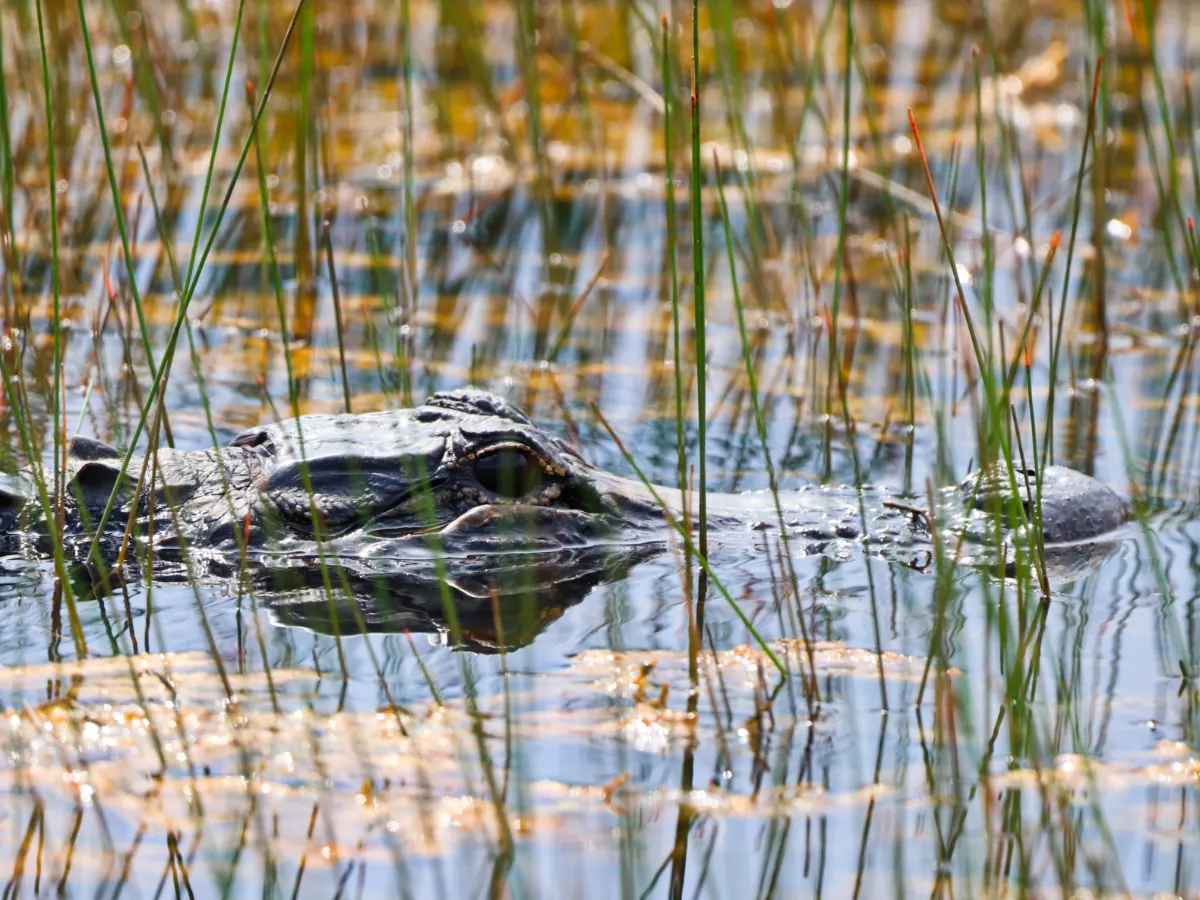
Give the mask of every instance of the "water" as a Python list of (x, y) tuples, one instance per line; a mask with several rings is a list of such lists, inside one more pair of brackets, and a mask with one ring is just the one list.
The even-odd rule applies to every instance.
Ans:
[[(1194, 273), (1181, 236), (1196, 198), (1183, 80), (1197, 35), (1187, 3), (1158, 5), (1155, 48), (1179, 162), (1178, 204), (1155, 187), (1168, 157), (1144, 30), (1131, 37), (1122, 8), (1108, 8), (1100, 164), (1089, 150), (1076, 243), (1066, 268), (1096, 43), (1069, 4), (994, 10), (901, 0), (856, 10), (845, 260), (836, 304), (846, 407), (828, 351), (841, 192), (844, 15), (819, 4), (731, 4), (703, 17), (700, 94), (705, 165), (708, 475), (714, 491), (764, 490), (770, 482), (755, 423), (710, 155), (718, 151), (768, 446), (784, 491), (815, 482), (881, 484), (922, 497), (978, 465), (981, 387), (905, 110), (914, 107), (981, 343), (1011, 358), (1053, 235), (1061, 237), (1039, 309), (1028, 380), (1019, 366), (1012, 398), (1025, 454), (1045, 445), (1053, 332), (1067, 312), (1054, 398), (1053, 456), (1110, 484), (1137, 513), (1108, 559), (1041, 599), (1034, 585), (965, 567), (919, 573), (860, 551), (795, 557), (796, 594), (768, 533), (751, 533), (714, 553), (714, 570), (790, 674), (784, 679), (719, 593), (707, 600), (698, 682), (688, 678), (688, 599), (675, 550), (638, 563), (616, 580), (535, 597), (500, 623), (479, 614), (456, 647), (437, 609), (383, 611), (379, 633), (336, 639), (294, 604), (270, 608), (226, 579), (157, 578), (78, 605), (88, 659), (80, 663), (48, 561), (0, 560), (1, 823), (9, 893), (256, 895), (746, 895), (1194, 895), (1196, 877), (1197, 463)], [(650, 478), (676, 482), (672, 325), (665, 202), (659, 16), (688, 25), (682, 4), (576, 2), (559, 6), (411, 3), (411, 94), (405, 91), (403, 8), (382, 3), (310, 8), (299, 24), (262, 122), (266, 231), (253, 149), (199, 278), (165, 396), (174, 446), (195, 450), (291, 412), (289, 376), (302, 412), (344, 409), (340, 342), (354, 412), (398, 407), (470, 381), (502, 394), (603, 469), (633, 472), (588, 405), (594, 401)], [(221, 1), (198, 8), (85, 6), (151, 349), (159, 361), (178, 309), (167, 245), (185, 273), (197, 222), (211, 229), (250, 125), (245, 96), (232, 90), (207, 206), (200, 200), (237, 6)], [(152, 379), (122, 257), (75, 7), (46, 4), (60, 221), (65, 427), (125, 447)], [(3, 10), (12, 232), (3, 294), (27, 406), (0, 412), (5, 467), (24, 463), (17, 414), (49, 454), (55, 369), (45, 122), (34, 11)], [(680, 140), (674, 157), (688, 460), (698, 461), (688, 150)], [(253, 1), (246, 8), (232, 82), (264, 85), (290, 10)], [(971, 46), (981, 47), (985, 177), (977, 166)], [(135, 144), (143, 143), (164, 219), (157, 223)], [(263, 236), (269, 233), (278, 262), (283, 329)], [(911, 334), (905, 326), (905, 247), (911, 246)], [(687, 138), (686, 96), (676, 95), (672, 129)], [(344, 328), (339, 343), (326, 223)], [(800, 120), (817, 40), (812, 107)], [(691, 56), (687, 30), (677, 33), (676, 64)]]

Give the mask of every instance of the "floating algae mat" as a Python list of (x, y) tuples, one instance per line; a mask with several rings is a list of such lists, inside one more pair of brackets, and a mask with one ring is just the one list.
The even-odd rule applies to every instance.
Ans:
[[(350, 883), (381, 892), (453, 885), (465, 868), (486, 867), (496, 843), (507, 844), (520, 866), (547, 863), (542, 853), (574, 860), (580, 874), (629, 865), (629, 877), (649, 876), (620, 846), (634, 834), (646, 847), (671, 843), (679, 807), (697, 816), (707, 836), (706, 860), (724, 867), (762, 835), (779, 830), (780, 852), (803, 852), (787, 833), (811, 817), (831, 828), (849, 827), (872, 809), (893, 841), (936, 808), (919, 766), (897, 765), (895, 740), (871, 783), (858, 787), (803, 773), (804, 756), (829, 757), (847, 740), (841, 702), (818, 723), (786, 716), (782, 704), (763, 704), (763, 656), (743, 646), (701, 659), (706, 679), (717, 681), (729, 708), (755, 712), (733, 726), (669, 701), (670, 686), (686, 684), (688, 662), (677, 653), (590, 651), (554, 674), (509, 678), (507, 693), (358, 711), (319, 709), (319, 676), (310, 669), (274, 669), (271, 676), (220, 674), (204, 653), (167, 653), (8, 669), (2, 686), (13, 705), (3, 719), (5, 816), (14, 839), (1, 857), (15, 884), (45, 892), (73, 882), (150, 890), (164, 882), (188, 884), (197, 896), (233, 889), (238, 882), (267, 880), (280, 890), (332, 892)], [(1145, 752), (1102, 763), (1066, 753), (1037, 770), (1011, 768), (999, 761), (980, 774), (979, 790), (1041, 793), (1057, 809), (1085, 814), (1101, 799), (1137, 809), (1150, 839), (1179, 840), (1178, 825), (1146, 797), (1194, 789), (1200, 761), (1184, 744), (1162, 740)], [(834, 643), (815, 647), (818, 675), (843, 691), (873, 680), (878, 665), (900, 681), (919, 679), (924, 660), (891, 655), (881, 659)], [(674, 784), (674, 770), (690, 744), (704, 748), (693, 760), (706, 777), (688, 792)], [(497, 803), (489, 784), (506, 792)], [(55, 699), (36, 702), (50, 688)]]

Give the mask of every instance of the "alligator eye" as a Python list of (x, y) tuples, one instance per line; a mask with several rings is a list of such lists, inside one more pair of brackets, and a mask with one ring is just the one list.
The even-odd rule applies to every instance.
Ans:
[(513, 499), (519, 499), (539, 487), (542, 483), (544, 474), (541, 466), (537, 460), (527, 453), (511, 449), (502, 449), (479, 458), (474, 462), (473, 473), (480, 485), (498, 496)]

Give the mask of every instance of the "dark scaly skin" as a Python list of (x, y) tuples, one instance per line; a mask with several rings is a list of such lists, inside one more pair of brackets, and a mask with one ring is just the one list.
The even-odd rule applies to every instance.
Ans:
[[(418, 628), (414, 616), (439, 629), (446, 596), (484, 632), (491, 628), (493, 598), (538, 592), (539, 602), (561, 608), (576, 602), (595, 584), (620, 576), (630, 565), (666, 549), (670, 534), (661, 505), (642, 484), (588, 465), (567, 444), (535, 426), (524, 413), (491, 394), (470, 388), (436, 394), (417, 408), (341, 416), (313, 415), (244, 431), (227, 447), (197, 451), (158, 450), (145, 477), (156, 489), (136, 486), (143, 459), (133, 459), (100, 545), (106, 558), (114, 558), (132, 509), (139, 541), (153, 535), (158, 579), (185, 546), (207, 574), (237, 574), (244, 541), (255, 580), (288, 621), (323, 630)], [(918, 569), (933, 561), (929, 516), (884, 489), (863, 488), (868, 533), (862, 534), (859, 490), (812, 485), (780, 496), (790, 549), (796, 554), (844, 554), (854, 545)], [(1068, 469), (1050, 466), (1043, 475), (1042, 522), (1051, 577), (1072, 577), (1091, 569), (1114, 545), (1110, 534), (1126, 520), (1122, 502), (1097, 480)], [(1003, 521), (1012, 483), (994, 471), (941, 492), (936, 520), (948, 549), (971, 561), (995, 564), (996, 524)], [(121, 469), (117, 450), (91, 439), (75, 439), (69, 450), (66, 506), (68, 540), (85, 549)], [(779, 529), (774, 500), (766, 491), (709, 495), (710, 543), (717, 548)], [(31, 479), (26, 471), (0, 484), (0, 532), (39, 531)], [(305, 585), (321, 584), (319, 559), (337, 567), (331, 583), (349, 588), (357, 607), (340, 622), (328, 621), (328, 599), (303, 593)], [(673, 516), (680, 516), (684, 499), (676, 489), (655, 488)], [(1036, 490), (1032, 473), (1016, 473), (1021, 500)], [(521, 472), (513, 483), (500, 484), (497, 468)], [(314, 537), (313, 508), (325, 539), (319, 546)], [(444, 556), (442, 565), (430, 564), (433, 552)]]
[[(419, 408), (352, 415), (311, 415), (244, 431), (228, 447), (196, 451), (158, 450), (153, 503), (146, 487), (134, 492), (143, 460), (133, 459), (107, 529), (119, 535), (136, 503), (138, 534), (153, 533), (157, 546), (236, 551), (239, 533), (250, 547), (271, 551), (314, 550), (314, 507), (331, 557), (381, 559), (426, 554), (439, 540), (448, 556), (496, 552), (576, 549), (596, 544), (618, 547), (667, 542), (662, 507), (642, 484), (588, 465), (564, 442), (533, 425), (526, 415), (495, 395), (470, 388), (436, 394)], [(887, 556), (894, 547), (905, 557), (929, 545), (928, 522), (883, 489), (864, 489), (868, 534), (860, 534), (859, 493), (851, 488), (813, 487), (781, 494), (786, 528), (798, 552), (820, 552), (822, 544), (838, 540), (862, 541)], [(1044, 542), (1050, 546), (1097, 541), (1125, 522), (1125, 507), (1113, 492), (1093, 478), (1063, 467), (1048, 467), (1043, 476), (1042, 515)], [(86, 533), (85, 523), (98, 521), (121, 467), (117, 450), (90, 439), (75, 439), (68, 457), (67, 532)], [(948, 531), (989, 537), (990, 518), (963, 509), (995, 509), (1010, 492), (1010, 481), (994, 472), (982, 480), (976, 474), (943, 494), (951, 513)], [(713, 532), (773, 529), (778, 525), (773, 499), (763, 491), (735, 494), (708, 494)], [(8, 511), (0, 511), (0, 527), (10, 531), (33, 496), (26, 474), (9, 480)], [(486, 465), (521, 469), (517, 484), (503, 486), (488, 481)], [(684, 504), (677, 489), (657, 487), (658, 498), (677, 516)], [(1020, 499), (1035, 490), (1032, 473), (1018, 473)]]

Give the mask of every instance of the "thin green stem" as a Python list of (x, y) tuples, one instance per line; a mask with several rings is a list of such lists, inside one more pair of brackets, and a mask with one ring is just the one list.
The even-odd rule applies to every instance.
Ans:
[[(51, 244), (51, 275), (53, 298), (54, 380), (54, 398), (51, 404), (54, 448), (54, 482), (56, 499), (64, 496), (64, 488), (61, 479), (62, 467), (65, 467), (63, 437), (59, 422), (62, 399), (62, 337), (60, 300), (59, 244), (55, 142), (48, 59), (41, 0), (36, 1), (42, 79), (47, 127), (47, 154)], [(54, 514), (44, 478), (40, 474), (40, 460), (30, 440), (24, 416), (18, 413), (17, 418), (28, 459), (35, 472), (46, 523), (50, 530), (57, 573), (66, 605), (77, 655), (82, 659), (87, 656), (87, 647), (82, 625), (66, 568), (61, 529), (61, 517)], [(0, 364), (12, 407), (18, 410), (22, 407), (13, 389), (4, 359), (5, 351), (0, 347)]]
[(197, 266), (180, 300), (177, 315), (166, 345), (161, 365), (145, 400), (131, 440), (122, 461), (116, 482), (97, 525), (89, 556), (99, 559), (99, 541), (116, 500), (119, 485), (123, 481), (140, 436), (144, 428), (156, 396), (170, 367), (175, 351), (198, 280), (210, 253), (239, 178), (289, 44), (305, 1), (298, 0), (267, 83), (252, 120), (251, 125), (225, 195)]
[(698, 508), (699, 552), (702, 557), (707, 557), (708, 531), (707, 502), (707, 431), (706, 368), (707, 359), (703, 215), (699, 67), (700, 42), (698, 0), (692, 0), (692, 39), (691, 132), (691, 211), (693, 231), (694, 331), (697, 376), (696, 380), (698, 432)]

